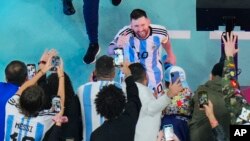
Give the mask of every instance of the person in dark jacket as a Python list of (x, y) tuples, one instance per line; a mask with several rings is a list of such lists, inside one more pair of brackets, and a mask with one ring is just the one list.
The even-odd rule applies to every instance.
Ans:
[(127, 99), (127, 103), (123, 91), (119, 88), (112, 84), (107, 86), (104, 86), (98, 94), (95, 100), (96, 108), (97, 113), (98, 113), (105, 118), (105, 122), (92, 133), (90, 139), (92, 141), (134, 141), (134, 137), (136, 124), (138, 119), (141, 106), (141, 103), (138, 94), (138, 89), (132, 76), (127, 64), (124, 63), (122, 69), (126, 77), (125, 81), (126, 83)]

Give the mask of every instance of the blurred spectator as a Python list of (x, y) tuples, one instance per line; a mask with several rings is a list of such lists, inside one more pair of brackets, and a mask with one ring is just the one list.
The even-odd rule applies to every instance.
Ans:
[(6, 114), (5, 107), (7, 102), (16, 92), (20, 86), (24, 83), (27, 78), (27, 69), (26, 64), (20, 61), (16, 60), (14, 61), (12, 61), (6, 66), (5, 71), (6, 83), (4, 82), (0, 82), (0, 122), (0, 139), (1, 141), (4, 140), (4, 136), (5, 118), (5, 112)]
[(208, 101), (208, 105), (204, 105), (204, 109), (207, 117), (210, 123), (212, 130), (213, 133), (216, 138), (216, 141), (228, 141), (228, 140), (225, 135), (224, 131), (222, 127), (218, 122), (214, 114), (213, 109), (213, 105), (211, 101), (209, 99)]
[(191, 90), (188, 85), (185, 72), (181, 67), (177, 66), (169, 66), (165, 71), (165, 87), (169, 89), (169, 84), (172, 83), (176, 83), (172, 81), (177, 81), (177, 78), (179, 78), (179, 83), (180, 83), (182, 88), (183, 88), (178, 94), (178, 95), (173, 97), (170, 104), (166, 107), (164, 111), (164, 115), (162, 119), (161, 127), (168, 124), (172, 124), (174, 129), (174, 132), (178, 138), (182, 141), (189, 141), (190, 139), (188, 121), (190, 120), (192, 111), (191, 100), (191, 99), (193, 95)]
[(127, 63), (123, 63), (122, 70), (124, 72), (126, 79), (125, 78), (126, 85), (127, 97), (127, 101), (126, 101), (124, 93), (121, 89), (117, 87), (113, 84), (103, 87), (97, 95), (95, 101), (96, 109), (97, 113), (105, 118), (105, 122), (99, 127), (91, 134), (91, 141), (134, 141), (135, 129), (136, 125), (139, 115), (141, 104), (138, 94), (138, 89), (136, 85), (129, 69)]
[(90, 141), (90, 136), (92, 132), (104, 122), (104, 118), (102, 116), (98, 115), (96, 111), (96, 107), (94, 103), (94, 99), (95, 99), (97, 94), (103, 86), (106, 86), (110, 84), (114, 84), (119, 87), (122, 87), (117, 83), (113, 81), (113, 80), (115, 76), (115, 68), (113, 58), (106, 55), (104, 55), (97, 59), (95, 67), (95, 73), (97, 81), (85, 83), (78, 88), (77, 95), (79, 99), (81, 107), (81, 111), (83, 122), (82, 124), (83, 128), (83, 137), (84, 141)]
[[(36, 85), (37, 80), (47, 72), (52, 66), (49, 60), (45, 65), (43, 69), (38, 72), (31, 80), (27, 81), (21, 86), (13, 97), (11, 97), (6, 105), (6, 116), (5, 120), (7, 124), (6, 123), (5, 130), (5, 140), (11, 140), (9, 139), (16, 140), (42, 140), (44, 136), (48, 129), (52, 127), (55, 122), (57, 126), (61, 126), (62, 123), (67, 121), (67, 118), (62, 116), (64, 112), (64, 103), (65, 99), (64, 90), (64, 81), (63, 66), (61, 65), (57, 67), (57, 74), (59, 78), (59, 86), (57, 94), (59, 97), (57, 100), (56, 104), (53, 105), (50, 110), (43, 110), (45, 102), (45, 96), (44, 92), (42, 88)], [(59, 106), (60, 111), (55, 111), (55, 106)], [(52, 134), (53, 140), (57, 138), (58, 135)]]
[(129, 66), (130, 69), (133, 77), (134, 77), (137, 86), (139, 90), (139, 97), (142, 104), (142, 106), (139, 117), (136, 127), (135, 138), (134, 140), (137, 141), (154, 140), (157, 138), (157, 134), (159, 130), (160, 126), (160, 121), (162, 110), (171, 102), (171, 98), (175, 96), (182, 88), (177, 82), (170, 86), (169, 91), (168, 91), (157, 99), (153, 96), (152, 91), (147, 87), (148, 81), (146, 70), (141, 63), (134, 63)]

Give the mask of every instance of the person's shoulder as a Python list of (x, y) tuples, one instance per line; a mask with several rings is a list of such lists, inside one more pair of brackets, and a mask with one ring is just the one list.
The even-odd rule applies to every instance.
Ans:
[(154, 24), (150, 24), (150, 28), (151, 26), (152, 30), (158, 29), (167, 30), (165, 29), (167, 28), (162, 25)]
[(152, 34), (156, 34), (166, 36), (168, 35), (168, 33), (165, 27), (160, 25), (151, 24), (150, 26), (152, 30)]
[(95, 85), (99, 82), (88, 82), (84, 84), (82, 84), (82, 85), (78, 87), (78, 92), (83, 90), (87, 87), (93, 85)]
[(103, 135), (103, 134), (105, 131), (104, 127), (103, 126), (105, 125), (102, 125), (100, 126), (94, 130), (91, 134), (91, 139), (93, 139), (95, 141), (102, 139)]
[(17, 89), (19, 86), (16, 85), (11, 83), (5, 82), (0, 82), (0, 89), (11, 89), (12, 88)]
[(125, 33), (127, 33), (124, 35), (133, 34), (134, 33), (130, 25), (127, 25), (122, 28), (121, 29), (119, 32), (119, 35), (121, 35)]
[(137, 88), (138, 86), (139, 94), (139, 98), (142, 100), (155, 98), (153, 96), (153, 93), (150, 88), (140, 83), (136, 82)]
[(138, 82), (135, 82), (139, 90), (140, 89), (144, 89), (147, 90), (145, 89), (149, 90), (151, 89), (146, 86)]
[(14, 105), (18, 105), (19, 101), (20, 95), (16, 94), (14, 94), (8, 101), (9, 104)]

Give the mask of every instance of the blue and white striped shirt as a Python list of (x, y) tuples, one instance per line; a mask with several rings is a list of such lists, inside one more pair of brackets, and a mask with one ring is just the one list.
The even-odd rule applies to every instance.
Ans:
[(18, 95), (13, 95), (15, 96), (11, 97), (6, 105), (5, 129), (5, 136), (4, 140), (6, 141), (10, 141), (14, 140), (19, 141), (27, 140), (34, 141), (41, 141), (43, 138), (46, 132), (52, 127), (54, 123), (52, 119), (52, 118), (56, 113), (51, 112), (47, 110), (40, 112), (38, 116), (36, 117), (26, 117), (22, 114), (20, 113), (19, 108), (19, 102), (20, 96)]
[(78, 90), (77, 94), (80, 102), (81, 108), (82, 117), (83, 121), (83, 140), (86, 141), (90, 141), (90, 137), (92, 132), (97, 128), (104, 122), (104, 118), (97, 114), (96, 109), (95, 103), (94, 103), (96, 96), (102, 87), (110, 84), (114, 84), (118, 87), (121, 88), (121, 86), (119, 83), (112, 81), (99, 81), (95, 82), (89, 82), (79, 87)]

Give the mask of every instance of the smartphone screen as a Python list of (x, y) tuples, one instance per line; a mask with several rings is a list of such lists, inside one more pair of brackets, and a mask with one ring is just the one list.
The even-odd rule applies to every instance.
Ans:
[(31, 79), (35, 76), (36, 72), (36, 65), (34, 64), (27, 64), (28, 78), (29, 81)]
[(115, 56), (114, 59), (115, 65), (116, 67), (120, 67), (124, 60), (123, 52), (123, 48), (115, 48), (114, 51)]
[(203, 108), (203, 105), (208, 105), (208, 96), (206, 91), (200, 91), (198, 92), (199, 106), (201, 108)]
[(179, 72), (177, 72), (179, 71), (171, 72), (170, 76), (171, 74), (171, 80), (172, 84), (176, 82), (176, 81), (180, 76)]
[(165, 140), (173, 140), (174, 138), (174, 132), (173, 125), (171, 124), (166, 124), (168, 125), (164, 125), (163, 128)]
[(60, 65), (60, 57), (58, 56), (53, 56), (52, 59), (52, 63), (51, 61), (52, 66), (51, 70), (52, 72), (56, 72), (57, 70), (57, 68), (56, 67)]

